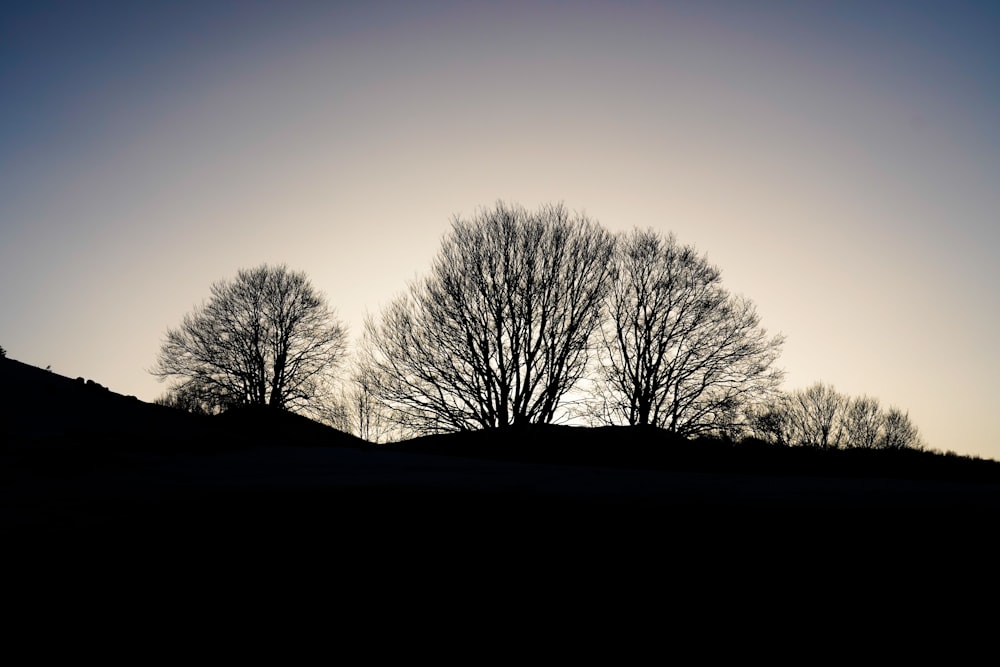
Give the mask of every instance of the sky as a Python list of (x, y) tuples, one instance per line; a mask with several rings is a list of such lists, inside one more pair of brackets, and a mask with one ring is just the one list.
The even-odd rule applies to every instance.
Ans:
[(616, 231), (640, 227), (675, 233), (721, 269), (725, 286), (755, 302), (765, 328), (787, 337), (780, 361), (789, 391), (822, 381), (849, 395), (866, 394), (907, 411), (930, 448), (1000, 460), (996, 407), (1000, 398), (1000, 261), (1000, 2), (806, 2), (258, 2), (57, 2), (13, 0), (0, 8), (0, 342), (10, 357), (151, 401), (165, 390), (149, 373), (165, 333), (208, 297), (210, 284), (267, 261), (305, 272), (358, 339), (362, 323), (427, 271), (453, 216), (469, 216), (501, 199), (531, 208), (558, 201)]

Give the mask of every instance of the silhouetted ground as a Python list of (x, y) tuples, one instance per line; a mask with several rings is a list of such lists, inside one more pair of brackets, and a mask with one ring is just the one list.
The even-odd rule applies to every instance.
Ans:
[(653, 427), (580, 427), (553, 425), (534, 425), (505, 431), (441, 434), (417, 438), (388, 446), (393, 450), (463, 456), (500, 460), (623, 468), (773, 475), (808, 475), (812, 477), (848, 477), (1000, 483), (1000, 462), (914, 450), (893, 451), (875, 450), (828, 450), (779, 446), (752, 439), (740, 443), (714, 438), (687, 439)]
[(919, 570), (925, 584), (931, 568), (990, 554), (1000, 511), (1000, 487), (994, 462), (916, 453), (911, 458), (874, 455), (835, 457), (831, 453), (709, 441), (690, 443), (653, 429), (546, 427), (517, 432), (436, 436), (379, 447), (294, 415), (244, 410), (213, 418), (195, 416), (118, 395), (92, 383), (69, 379), (11, 360), (1, 360), (0, 536), (9, 557), (56, 556), (76, 563), (87, 554), (98, 555), (104, 573), (109, 569), (197, 572), (199, 578), (246, 568), (293, 577), (300, 571), (336, 573), (341, 587), (377, 587), (410, 576), (454, 589), (464, 582), (503, 587), (530, 580), (587, 588), (699, 588), (816, 585), (818, 572), (893, 579)]

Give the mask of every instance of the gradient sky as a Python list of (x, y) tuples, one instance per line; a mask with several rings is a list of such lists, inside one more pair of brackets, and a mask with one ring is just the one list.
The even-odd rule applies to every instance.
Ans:
[(0, 340), (11, 357), (152, 401), (164, 388), (149, 373), (165, 331), (207, 297), (210, 283), (262, 262), (284, 263), (309, 275), (357, 336), (366, 312), (374, 313), (428, 268), (451, 218), (503, 199), (528, 206), (560, 201), (616, 230), (652, 226), (696, 246), (721, 268), (727, 287), (754, 300), (768, 330), (787, 335), (781, 363), (789, 390), (824, 380), (848, 395), (867, 394), (906, 409), (932, 448), (1000, 459), (996, 406), (1000, 397), (1000, 261), (1000, 3), (940, 2), (173, 2), (7, 2), (0, 12)]

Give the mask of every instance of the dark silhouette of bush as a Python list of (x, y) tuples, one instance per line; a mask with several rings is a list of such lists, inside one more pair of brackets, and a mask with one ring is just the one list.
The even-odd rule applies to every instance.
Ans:
[(217, 408), (206, 403), (201, 397), (194, 393), (186, 390), (187, 389), (183, 386), (173, 388), (157, 398), (153, 402), (154, 404), (195, 414), (208, 416), (218, 413)]

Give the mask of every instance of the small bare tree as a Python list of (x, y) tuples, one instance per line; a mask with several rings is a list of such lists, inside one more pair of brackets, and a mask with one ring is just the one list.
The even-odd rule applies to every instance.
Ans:
[(185, 316), (180, 327), (168, 331), (152, 373), (162, 381), (173, 380), (174, 384), (168, 392), (177, 394), (175, 401), (198, 404), (206, 411), (216, 411), (237, 405), (255, 405), (302, 412), (321, 411), (330, 391), (332, 374), (345, 354), (346, 332), (328, 307), (324, 297), (312, 287), (305, 274), (288, 270), (285, 266), (263, 266), (239, 271), (235, 280), (217, 282), (211, 286), (211, 299), (192, 313)]
[(834, 387), (823, 383), (816, 383), (805, 389), (793, 392), (791, 396), (792, 421), (795, 427), (795, 444), (824, 448), (836, 448), (840, 445), (843, 432), (841, 425), (841, 419), (846, 400), (844, 396), (836, 391)]
[(865, 395), (851, 399), (845, 399), (842, 417), (843, 441), (844, 446), (854, 448), (873, 449), (878, 447), (880, 435), (885, 417), (877, 399)]
[(367, 320), (362, 363), (370, 394), (384, 405), (400, 426), (416, 433), (503, 427), (531, 423), (549, 423), (559, 415), (560, 403), (585, 372), (591, 347), (591, 336), (600, 321), (601, 304), (609, 284), (613, 238), (587, 217), (571, 215), (562, 205), (547, 205), (534, 212), (501, 202), (469, 219), (455, 218), (427, 277), (412, 284), (408, 292), (391, 303), (378, 318)]
[(404, 438), (387, 415), (385, 405), (372, 394), (372, 381), (362, 369), (356, 367), (351, 377), (341, 389), (337, 402), (341, 409), (342, 421), (334, 426), (351, 433), (371, 443), (384, 443)]
[(879, 442), (879, 449), (923, 449), (923, 444), (918, 429), (911, 421), (908, 414), (895, 407), (891, 407), (885, 412)]
[(910, 420), (908, 414), (894, 407), (884, 411), (876, 398), (865, 396), (852, 398), (839, 393), (831, 386), (820, 382), (805, 389), (779, 395), (749, 410), (749, 424), (753, 435), (778, 444), (798, 445), (826, 448), (901, 449), (924, 447), (917, 428)]
[(747, 430), (751, 436), (776, 444), (787, 446), (793, 443), (795, 436), (795, 425), (792, 418), (791, 403), (790, 397), (782, 392), (769, 397), (765, 403), (753, 404), (745, 408)]
[(193, 383), (184, 383), (171, 388), (153, 401), (155, 404), (195, 414), (204, 415), (218, 414), (219, 406), (212, 404), (210, 395), (209, 402), (205, 401), (203, 396), (194, 390)]
[(596, 388), (609, 423), (651, 424), (685, 435), (732, 431), (735, 416), (743, 413), (745, 404), (775, 390), (783, 374), (774, 366), (784, 339), (767, 335), (750, 300), (732, 296), (722, 287), (720, 272), (690, 246), (681, 246), (673, 235), (664, 237), (653, 231), (636, 230), (617, 239), (614, 282), (606, 302), (607, 314), (602, 332), (601, 376)]

